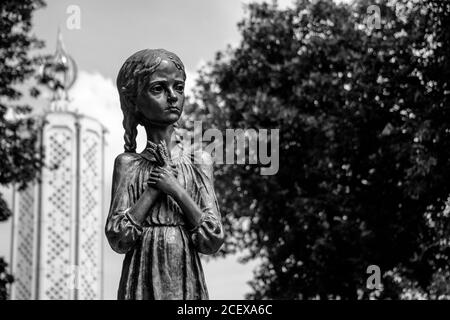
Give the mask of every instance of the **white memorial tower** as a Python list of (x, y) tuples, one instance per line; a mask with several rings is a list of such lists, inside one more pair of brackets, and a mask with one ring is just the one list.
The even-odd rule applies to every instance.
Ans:
[(44, 80), (54, 93), (48, 109), (43, 116), (44, 123), (40, 138), (45, 164), (42, 170), (40, 183), (29, 187), (23, 191), (13, 193), (13, 211), (12, 270), (15, 280), (11, 288), (11, 299), (67, 299), (71, 300), (102, 299), (103, 273), (103, 248), (104, 168), (104, 137), (106, 130), (99, 121), (70, 110), (70, 101), (66, 92), (75, 82), (77, 71), (75, 62), (65, 51), (59, 31), (56, 52), (50, 61), (43, 66), (42, 73)]

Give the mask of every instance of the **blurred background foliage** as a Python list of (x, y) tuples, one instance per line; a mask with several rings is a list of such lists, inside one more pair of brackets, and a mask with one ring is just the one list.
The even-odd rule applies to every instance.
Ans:
[[(201, 70), (194, 95), (186, 109), (185, 125), (190, 128), (194, 120), (203, 120), (203, 128), (231, 128), (280, 129), (280, 169), (275, 176), (261, 176), (258, 165), (221, 165), (216, 167), (215, 184), (227, 230), (226, 245), (222, 253), (245, 252), (244, 261), (255, 258), (262, 262), (255, 271), (248, 298), (305, 299), (416, 299), (441, 299), (449, 297), (449, 258), (450, 130), (450, 46), (450, 3), (445, 1), (381, 0), (358, 0), (350, 4), (338, 4), (331, 0), (306, 1), (300, 0), (284, 10), (274, 4), (249, 4), (245, 18), (239, 25), (242, 40), (238, 46), (218, 52), (215, 59)], [(382, 273), (382, 288), (374, 291), (366, 288), (368, 265), (378, 265)], [(367, 9), (375, 4), (380, 12), (380, 29), (368, 23), (374, 12)]]
[[(29, 182), (37, 178), (42, 165), (41, 154), (37, 144), (40, 124), (31, 115), (32, 109), (30, 105), (20, 103), (20, 99), (24, 96), (23, 84), (34, 77), (43, 58), (30, 55), (31, 51), (43, 47), (43, 42), (37, 39), (32, 32), (32, 17), (35, 10), (44, 7), (45, 3), (40, 0), (26, 0), (22, 1), (2, 0), (0, 4), (0, 185), (8, 187), (14, 185), (20, 189), (24, 189)], [(8, 298), (7, 286), (13, 281), (13, 277), (8, 271), (6, 261), (0, 256), (0, 301)], [(12, 214), (0, 192), (0, 222), (8, 219)], [(37, 97), (40, 92), (36, 86), (30, 85), (27, 90), (30, 97)]]

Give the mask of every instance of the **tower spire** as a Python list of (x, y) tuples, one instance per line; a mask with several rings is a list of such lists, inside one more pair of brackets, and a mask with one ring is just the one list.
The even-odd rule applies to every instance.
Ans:
[(42, 82), (48, 86), (53, 93), (52, 102), (53, 105), (62, 103), (65, 105), (64, 101), (68, 100), (67, 92), (76, 80), (77, 72), (77, 67), (73, 58), (69, 55), (65, 49), (62, 32), (60, 27), (58, 27), (57, 34), (56, 48), (55, 52), (44, 65), (42, 71)]
[(57, 36), (56, 49), (56, 53), (61, 52), (65, 52), (64, 42), (63, 41), (63, 37), (60, 26), (58, 26), (57, 31)]

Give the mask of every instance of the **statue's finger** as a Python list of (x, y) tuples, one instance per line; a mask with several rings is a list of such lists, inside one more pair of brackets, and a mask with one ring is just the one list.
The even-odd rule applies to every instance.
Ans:
[(151, 173), (156, 172), (161, 172), (163, 168), (164, 167), (161, 167), (157, 166), (159, 167), (154, 167), (151, 171)]
[(162, 173), (151, 173), (150, 176), (151, 179), (159, 179), (161, 174)]

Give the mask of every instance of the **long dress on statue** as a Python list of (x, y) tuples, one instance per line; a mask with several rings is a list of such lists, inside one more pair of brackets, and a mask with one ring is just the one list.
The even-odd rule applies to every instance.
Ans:
[(215, 253), (222, 245), (224, 236), (221, 218), (212, 182), (212, 166), (205, 153), (201, 153), (198, 162), (194, 153), (183, 151), (182, 143), (178, 143), (174, 149), (172, 159), (177, 171), (177, 179), (201, 209), (203, 213), (200, 226), (190, 231), (182, 211), (172, 198), (162, 193), (151, 208), (145, 221), (140, 226), (128, 212), (144, 191), (152, 170), (156, 165), (156, 161), (151, 152), (147, 149), (140, 153), (123, 153), (116, 158), (113, 177), (111, 205), (105, 228), (107, 238), (114, 251), (125, 254), (117, 299), (209, 299), (200, 259), (198, 253), (209, 254)]

